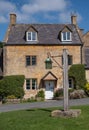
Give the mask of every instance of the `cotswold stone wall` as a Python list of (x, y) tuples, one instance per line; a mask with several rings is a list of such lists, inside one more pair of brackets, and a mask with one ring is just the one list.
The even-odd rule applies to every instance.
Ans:
[[(83, 64), (85, 64), (85, 55), (86, 57), (85, 53), (85, 49), (88, 48), (89, 50), (89, 32), (87, 32), (87, 33), (83, 35), (82, 40), (83, 38), (83, 44), (84, 42), (83, 47), (83, 51), (82, 49), (83, 55)], [(86, 78), (89, 83), (89, 69), (87, 69), (85, 70), (86, 74)], [(89, 59), (87, 56), (87, 61)]]
[[(9, 75), (18, 75), (20, 74), (25, 75), (25, 78), (37, 78), (37, 84), (38, 88), (39, 88), (41, 80), (50, 70), (58, 79), (57, 82), (57, 86), (55, 87), (63, 87), (63, 70), (53, 61), (52, 69), (46, 69), (45, 66), (45, 61), (47, 57), (47, 53), (50, 52), (52, 56), (56, 56), (64, 54), (63, 53), (63, 48), (68, 49), (68, 53), (73, 56), (73, 64), (80, 64), (81, 62), (81, 56), (80, 52), (81, 47), (79, 46), (32, 46), (28, 45), (30, 46), (5, 46), (4, 49), (4, 76)], [(37, 57), (37, 65), (35, 66), (26, 66), (26, 58), (24, 58), (28, 55), (36, 55)], [(26, 93), (28, 98), (29, 93), (33, 95), (37, 93), (37, 91), (35, 90), (26, 90), (25, 86), (25, 82), (24, 84), (25, 94), (26, 96)], [(61, 66), (62, 64), (62, 58), (60, 57), (55, 57), (55, 59)]]

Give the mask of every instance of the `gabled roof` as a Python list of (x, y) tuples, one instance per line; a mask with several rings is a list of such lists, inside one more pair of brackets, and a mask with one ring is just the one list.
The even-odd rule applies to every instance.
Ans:
[(69, 30), (71, 32), (72, 32), (71, 28), (69, 28), (66, 24), (61, 31), (62, 32), (65, 28)]
[[(16, 45), (23, 44), (21, 45), (25, 44), (23, 45), (29, 44), (29, 45), (32, 43), (28, 43), (26, 40), (26, 32), (30, 26), (34, 27), (37, 30), (38, 34), (38, 41), (35, 43), (33, 44), (40, 45), (59, 45), (64, 44), (64, 42), (63, 44), (59, 38), (58, 40), (58, 35), (61, 30), (65, 27), (65, 24), (17, 24), (13, 26), (11, 26), (10, 32), (8, 38), (8, 40), (6, 44), (7, 46), (8, 44), (11, 45), (18, 44)], [(72, 31), (72, 42), (68, 43), (65, 43), (67, 46), (67, 44), (78, 45), (82, 44), (81, 41), (81, 40), (78, 33), (75, 25), (71, 24), (67, 24), (66, 26), (68, 26), (66, 27)]]
[(57, 78), (53, 73), (49, 71), (42, 79), (43, 80), (57, 80)]
[(28, 29), (25, 31), (27, 32), (31, 29), (32, 29), (37, 32), (37, 30), (33, 27), (35, 26), (30, 25)]

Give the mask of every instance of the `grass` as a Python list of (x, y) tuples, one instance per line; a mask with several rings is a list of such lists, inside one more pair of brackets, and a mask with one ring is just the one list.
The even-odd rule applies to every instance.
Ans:
[(55, 108), (42, 109), (38, 109), (26, 110), (16, 111), (10, 112), (0, 113), (0, 130), (89, 130), (89, 106), (76, 106), (78, 107), (73, 107), (74, 109), (77, 108), (75, 109), (80, 109), (82, 110), (82, 114), (77, 118), (55, 118), (50, 116), (51, 111), (55, 109)]

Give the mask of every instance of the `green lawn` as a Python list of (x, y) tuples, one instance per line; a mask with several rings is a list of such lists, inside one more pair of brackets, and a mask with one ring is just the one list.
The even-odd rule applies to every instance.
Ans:
[(77, 118), (55, 118), (50, 116), (50, 114), (53, 109), (50, 108), (46, 109), (38, 109), (26, 110), (16, 111), (12, 112), (0, 113), (0, 130), (89, 130), (89, 106), (76, 106), (78, 107), (73, 107), (75, 110), (75, 108), (80, 109), (82, 110), (82, 114)]

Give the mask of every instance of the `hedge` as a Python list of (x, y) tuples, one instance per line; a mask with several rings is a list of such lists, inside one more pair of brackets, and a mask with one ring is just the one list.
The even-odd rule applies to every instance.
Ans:
[(84, 88), (84, 87), (86, 83), (85, 70), (85, 68), (83, 64), (75, 64), (71, 66), (68, 72), (69, 77), (73, 77), (75, 80), (75, 84), (77, 88)]
[(22, 75), (14, 75), (10, 76), (6, 76), (1, 80), (0, 81), (0, 96), (5, 97), (10, 96), (8, 95), (13, 95), (17, 98), (22, 98), (24, 95), (24, 91), (23, 86), (25, 77)]
[(3, 47), (5, 43), (4, 43), (0, 41), (0, 48), (4, 48)]

